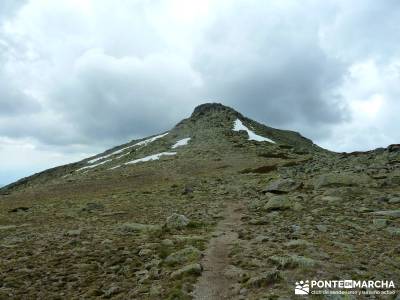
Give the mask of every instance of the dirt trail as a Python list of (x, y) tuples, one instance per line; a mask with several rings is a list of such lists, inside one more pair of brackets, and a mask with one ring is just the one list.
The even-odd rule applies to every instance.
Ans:
[(202, 265), (204, 269), (202, 275), (195, 286), (193, 295), (195, 300), (206, 300), (235, 299), (231, 293), (231, 287), (235, 282), (225, 277), (224, 274), (226, 268), (230, 263), (229, 254), (231, 246), (237, 239), (237, 227), (240, 226), (243, 206), (239, 203), (236, 202), (232, 203), (228, 202), (227, 207), (224, 212), (224, 219), (219, 222), (216, 228), (215, 235), (210, 241), (204, 257), (202, 261)]

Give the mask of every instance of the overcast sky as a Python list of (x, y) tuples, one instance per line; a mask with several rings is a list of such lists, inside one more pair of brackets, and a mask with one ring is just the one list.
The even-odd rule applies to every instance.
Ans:
[(400, 142), (400, 0), (289, 1), (175, 0), (170, 1), (154, 0), (131, 1), (115, 0), (33, 0), (29, 1), (1, 0), (0, 5), (0, 185), (49, 167), (77, 160), (132, 139), (165, 131), (185, 117), (200, 103), (215, 101), (231, 106), (248, 116), (271, 126), (299, 131), (323, 147), (337, 151), (365, 150)]

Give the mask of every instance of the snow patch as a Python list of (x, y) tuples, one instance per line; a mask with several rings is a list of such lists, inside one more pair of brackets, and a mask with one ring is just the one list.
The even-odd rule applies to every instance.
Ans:
[(258, 142), (266, 141), (271, 143), (275, 143), (276, 142), (268, 138), (258, 135), (249, 129), (238, 119), (236, 119), (235, 123), (234, 121), (234, 126), (233, 130), (235, 131), (239, 131), (243, 130), (247, 132), (248, 134), (248, 139), (251, 140), (260, 141)]
[(140, 162), (144, 162), (156, 160), (160, 159), (161, 156), (170, 156), (178, 154), (175, 152), (163, 152), (161, 153), (160, 153), (148, 156), (125, 163), (125, 165), (131, 164), (135, 164)]
[(144, 145), (144, 146), (148, 144), (169, 134), (168, 131), (167, 133), (156, 136), (143, 141), (137, 143), (132, 146), (132, 147), (135, 146), (140, 146)]
[(115, 166), (108, 169), (110, 170), (113, 170), (118, 168), (122, 166), (120, 165)]
[[(126, 150), (136, 146), (145, 146), (150, 143), (167, 135), (168, 133), (167, 131), (167, 133), (156, 136), (134, 144), (115, 151), (109, 154), (90, 160), (86, 163), (91, 164), (97, 162), (97, 161), (105, 159), (109, 157), (123, 152)], [(118, 159), (128, 154), (129, 153), (125, 154), (124, 154), (116, 158), (117, 159)]]
[(172, 149), (174, 149), (178, 147), (187, 145), (191, 138), (189, 137), (190, 138), (185, 138), (177, 141), (172, 147)]
[(109, 159), (104, 161), (103, 161), (99, 163), (92, 165), (83, 167), (75, 171), (77, 172), (82, 170), (94, 168), (101, 165), (111, 161), (114, 159)]

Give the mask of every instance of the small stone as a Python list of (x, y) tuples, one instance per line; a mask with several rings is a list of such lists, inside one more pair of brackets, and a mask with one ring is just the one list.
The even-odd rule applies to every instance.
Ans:
[(162, 246), (171, 247), (175, 244), (174, 243), (172, 240), (168, 239), (165, 239), (161, 241), (161, 244)]
[(138, 254), (138, 255), (142, 257), (151, 255), (153, 252), (153, 250), (149, 249), (141, 249)]
[(362, 206), (362, 207), (357, 208), (356, 210), (361, 213), (365, 213), (373, 211), (372, 209), (365, 207)]
[(384, 211), (376, 211), (371, 213), (375, 215), (386, 216), (396, 218), (400, 218), (400, 210), (386, 210)]
[(296, 248), (312, 246), (313, 244), (305, 240), (299, 239), (295, 240), (292, 240), (288, 242), (284, 243), (286, 244), (284, 245), (290, 248)]
[(388, 224), (388, 220), (386, 219), (373, 219), (373, 224), (375, 228), (380, 229), (385, 228)]
[(292, 207), (294, 211), (300, 211), (304, 209), (303, 205), (299, 204), (301, 203), (295, 202), (297, 203), (294, 203)]
[(29, 207), (17, 207), (8, 211), (11, 213), (27, 212), (30, 208), (31, 207)]
[(162, 287), (159, 285), (152, 285), (149, 292), (150, 296), (155, 297), (159, 297), (162, 293)]
[(176, 271), (172, 272), (170, 276), (172, 279), (179, 278), (180, 278), (186, 275), (197, 275), (197, 276), (201, 275), (202, 269), (201, 265), (197, 263), (193, 264), (191, 264), (184, 267)]
[(260, 243), (265, 242), (269, 240), (269, 237), (264, 235), (258, 235), (254, 240), (256, 241), (254, 242)]
[(386, 231), (390, 233), (391, 235), (400, 236), (400, 228), (394, 227), (390, 227), (386, 228)]
[(3, 225), (5, 226), (0, 226), (0, 231), (1, 231), (9, 230), (14, 229), (18, 227), (15, 225)]
[(321, 232), (326, 233), (328, 231), (328, 227), (326, 225), (320, 224), (318, 225), (316, 225), (317, 230)]
[(167, 228), (176, 229), (180, 229), (186, 227), (190, 222), (190, 221), (186, 216), (174, 213), (175, 214), (173, 214), (167, 218), (166, 223)]
[(104, 210), (104, 205), (100, 203), (89, 202), (89, 204), (88, 202), (84, 208), (82, 208), (82, 211), (91, 212), (97, 210)]
[(105, 298), (109, 298), (121, 292), (121, 290), (118, 286), (114, 285), (115, 286), (112, 286), (108, 289), (104, 291), (104, 296)]
[(273, 271), (265, 273), (260, 276), (253, 277), (248, 280), (246, 284), (249, 287), (257, 288), (264, 287), (272, 283), (274, 283), (279, 282), (282, 278), (281, 272), (277, 270), (273, 270)]
[(66, 232), (66, 235), (70, 237), (77, 237), (81, 235), (82, 231), (81, 229), (76, 229), (78, 230), (70, 230)]
[(205, 240), (205, 237), (200, 235), (173, 235), (173, 237), (177, 242), (190, 243), (201, 242)]
[(342, 200), (342, 198), (341, 197), (331, 196), (323, 196), (321, 199), (321, 201), (331, 203), (341, 202)]
[(245, 277), (246, 277), (246, 274), (244, 270), (240, 268), (233, 265), (229, 265), (226, 269), (225, 268), (224, 275), (226, 278), (233, 279), (239, 282), (240, 281)]
[(119, 229), (123, 232), (130, 233), (134, 233), (134, 232), (138, 233), (155, 232), (161, 230), (161, 227), (157, 225), (152, 225), (136, 223), (125, 223), (121, 225), (119, 225)]
[(400, 203), (400, 197), (393, 197), (395, 198), (390, 198), (388, 201), (389, 204), (396, 204)]

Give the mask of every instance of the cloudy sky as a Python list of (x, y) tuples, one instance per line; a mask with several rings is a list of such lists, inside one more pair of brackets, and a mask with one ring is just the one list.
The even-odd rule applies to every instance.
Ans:
[(231, 106), (248, 116), (269, 125), (299, 131), (327, 149), (339, 151), (365, 150), (400, 142), (400, 1), (352, 0), (323, 1), (183, 0), (64, 0), (1, 0), (0, 5), (0, 185), (55, 165), (75, 161), (131, 139), (165, 131), (190, 113), (199, 103), (215, 101)]

